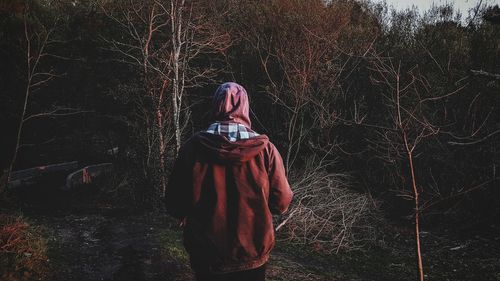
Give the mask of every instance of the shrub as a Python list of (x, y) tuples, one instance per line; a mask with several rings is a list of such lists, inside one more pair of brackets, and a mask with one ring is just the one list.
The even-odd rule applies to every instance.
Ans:
[(277, 230), (283, 228), (281, 237), (293, 243), (312, 245), (315, 249), (329, 252), (352, 249), (361, 246), (361, 242), (374, 240), (375, 235), (374, 227), (371, 223), (375, 209), (368, 195), (355, 192), (347, 187), (350, 180), (348, 175), (328, 172), (320, 165), (314, 168), (309, 168), (313, 165), (307, 165), (308, 167), (299, 172), (294, 173), (290, 175), (290, 181), (295, 195), (291, 206), (283, 221), (277, 226)]
[(30, 225), (22, 216), (9, 215), (5, 214), (0, 214), (0, 279), (5, 281), (24, 280), (46, 280), (48, 277), (46, 250), (47, 251), (46, 243), (39, 229)]

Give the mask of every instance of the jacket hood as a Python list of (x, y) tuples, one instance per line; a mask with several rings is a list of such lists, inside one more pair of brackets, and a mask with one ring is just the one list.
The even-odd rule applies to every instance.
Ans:
[(198, 148), (201, 148), (197, 151), (202, 154), (210, 160), (224, 163), (245, 162), (253, 158), (265, 148), (269, 142), (267, 135), (260, 135), (247, 139), (243, 139), (231, 142), (223, 136), (200, 131), (196, 136)]
[(240, 123), (249, 128), (251, 128), (251, 124), (249, 116), (249, 103), (246, 90), (239, 84), (232, 82), (227, 82), (218, 87), (213, 98), (212, 109), (212, 113), (214, 121), (228, 121)]

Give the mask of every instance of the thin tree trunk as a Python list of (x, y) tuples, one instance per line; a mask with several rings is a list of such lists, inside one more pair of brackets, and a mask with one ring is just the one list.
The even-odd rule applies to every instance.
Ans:
[(157, 109), (157, 121), (159, 140), (159, 146), (160, 174), (160, 178), (161, 192), (163, 197), (165, 194), (166, 186), (165, 169), (164, 157), (166, 148), (165, 142), (163, 134), (163, 115), (160, 109)]
[(177, 153), (180, 148), (181, 144), (181, 139), (180, 118), (182, 103), (181, 105), (183, 92), (180, 88), (179, 70), (180, 72), (180, 54), (182, 47), (182, 42), (181, 38), (182, 30), (182, 11), (185, 1), (181, 0), (180, 3), (172, 1), (171, 4), (171, 12), (172, 34), (173, 56), (173, 93), (172, 97), (173, 115), (174, 130), (176, 143), (176, 148), (174, 152), (175, 156), (177, 156)]
[(298, 109), (297, 103), (293, 111), (291, 119), (290, 117), (290, 122), (288, 130), (288, 147), (286, 156), (285, 161), (285, 170), (287, 175), (288, 175), (291, 168), (292, 162), (291, 164), (291, 159), (293, 151), (294, 142), (296, 130), (296, 124), (298, 116)]
[[(24, 101), (23, 108), (18, 127), (16, 139), (16, 143), (14, 149), (14, 153), (12, 158), (10, 162), (9, 168), (7, 172), (6, 183), (4, 184), (8, 184), (14, 165), (17, 159), (20, 142), (22, 134), (25, 116), (30, 93), (31, 84), (32, 76), (32, 70), (30, 60), (31, 62), (31, 43), (28, 32), (27, 21), (27, 11), (25, 11), (23, 19), (24, 23), (24, 33), (26, 40), (27, 44), (26, 48), (27, 78), (26, 84)], [(0, 189), (0, 193), (4, 192)]]
[(168, 81), (164, 79), (160, 93), (156, 112), (159, 141), (159, 146), (160, 174), (161, 194), (164, 198), (166, 189), (167, 181), (165, 173), (165, 161), (164, 161), (167, 144), (165, 143), (164, 128), (164, 117), (162, 109), (164, 97), (164, 93), (168, 85)]
[(29, 97), (29, 92), (30, 82), (28, 82), (25, 93), (25, 97), (21, 116), (18, 127), (16, 141), (14, 152), (13, 156), (10, 163), (8, 172), (7, 177), (7, 182), (9, 181), (11, 172), (12, 172), (15, 162), (16, 162), (19, 148), (22, 132), (24, 121), (24, 117), (26, 113), (26, 110)]
[(415, 228), (416, 246), (418, 263), (419, 279), (420, 281), (424, 281), (424, 275), (422, 258), (421, 251), (420, 235), (419, 216), (420, 211), (419, 204), (419, 193), (417, 188), (415, 175), (414, 170), (413, 158), (412, 149), (409, 148), (406, 132), (403, 132), (404, 140), (410, 166), (411, 177), (412, 181), (412, 188), (414, 196), (415, 210)]
[(416, 183), (413, 160), (413, 152), (414, 146), (410, 147), (408, 139), (407, 133), (403, 124), (401, 113), (400, 94), (400, 77), (399, 73), (400, 69), (398, 68), (396, 78), (396, 90), (395, 94), (397, 114), (397, 124), (401, 132), (403, 137), (403, 141), (409, 162), (412, 182), (412, 188), (414, 197), (415, 209), (415, 233), (416, 243), (417, 259), (419, 275), (419, 280), (424, 281), (424, 277), (422, 257), (421, 252), (420, 234), (419, 215), (420, 211), (419, 204), (419, 195)]

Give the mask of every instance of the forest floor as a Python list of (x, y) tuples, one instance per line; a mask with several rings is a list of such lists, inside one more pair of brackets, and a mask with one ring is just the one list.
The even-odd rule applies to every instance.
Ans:
[[(43, 204), (23, 203), (22, 211), (24, 216), (42, 229), (48, 244), (48, 265), (53, 274), (51, 280), (57, 281), (76, 280), (128, 281), (153, 280), (194, 280), (188, 262), (188, 257), (182, 245), (181, 232), (167, 215), (161, 212), (133, 212), (126, 209), (96, 204), (91, 197), (71, 196), (71, 200), (64, 196)], [(269, 281), (339, 280), (343, 281), (366, 280), (416, 280), (413, 233), (411, 228), (392, 225), (385, 225), (381, 235), (361, 249), (335, 254), (322, 253), (309, 247), (293, 245), (288, 242), (278, 241), (269, 263), (267, 277)], [(500, 280), (500, 245), (499, 228), (495, 225), (489, 225), (486, 230), (473, 225), (459, 228), (440, 227), (430, 230), (424, 229), (422, 235), (425, 270), (429, 280)]]

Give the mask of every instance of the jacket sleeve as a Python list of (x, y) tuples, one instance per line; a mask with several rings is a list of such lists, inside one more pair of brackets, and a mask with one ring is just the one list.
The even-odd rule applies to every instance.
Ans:
[(281, 215), (287, 211), (293, 196), (293, 193), (289, 185), (286, 175), (282, 158), (277, 149), (271, 144), (270, 150), (269, 161), (269, 180), (270, 184), (269, 201), (269, 207), (272, 213)]
[(174, 163), (166, 189), (165, 196), (165, 206), (168, 213), (175, 218), (182, 219), (188, 214), (192, 200), (192, 164), (190, 160), (190, 146), (188, 141), (179, 151), (178, 156)]

